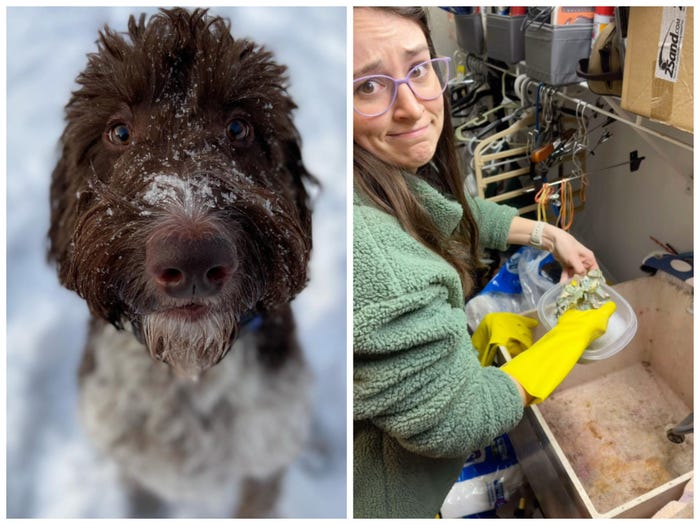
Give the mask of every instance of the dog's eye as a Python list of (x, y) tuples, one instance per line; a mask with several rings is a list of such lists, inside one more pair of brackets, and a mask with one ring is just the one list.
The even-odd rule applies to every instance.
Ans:
[(111, 127), (108, 133), (108, 138), (113, 144), (118, 145), (127, 145), (131, 143), (131, 130), (126, 124), (120, 123)]
[(226, 135), (232, 140), (239, 143), (248, 143), (252, 140), (253, 134), (253, 130), (250, 124), (247, 121), (237, 118), (230, 121), (226, 127)]

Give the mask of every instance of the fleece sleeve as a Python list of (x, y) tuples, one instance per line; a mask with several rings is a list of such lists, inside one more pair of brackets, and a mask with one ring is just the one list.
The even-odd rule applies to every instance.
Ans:
[(394, 438), (405, 448), (420, 455), (435, 457), (464, 457), (501, 433), (513, 427), (522, 416), (522, 402), (516, 387), (507, 375), (496, 368), (481, 368), (469, 337), (465, 314), (452, 289), (456, 273), (448, 264), (427, 252), (419, 258), (420, 245), (413, 254), (400, 242), (401, 232), (397, 229), (390, 235), (377, 239), (374, 234), (380, 228), (366, 228), (366, 217), (355, 215), (355, 246), (353, 336), (354, 366), (354, 420), (368, 420)]
[[(368, 336), (355, 338), (354, 389), (354, 419), (368, 419), (398, 440), (405, 448), (419, 454), (440, 457), (465, 456), (515, 425), (522, 415), (522, 402), (517, 389), (509, 377), (497, 368), (481, 367), (469, 339), (463, 312), (448, 305), (445, 291), (439, 286), (433, 286), (415, 293), (410, 311), (402, 307), (405, 298), (389, 301), (380, 306), (384, 311)], [(372, 311), (360, 312), (356, 323), (372, 323)]]
[(468, 203), (478, 225), (480, 238), (480, 244), (484, 247), (503, 251), (508, 248), (507, 238), (511, 223), (513, 219), (518, 213), (516, 208), (490, 201), (477, 197), (468, 197)]

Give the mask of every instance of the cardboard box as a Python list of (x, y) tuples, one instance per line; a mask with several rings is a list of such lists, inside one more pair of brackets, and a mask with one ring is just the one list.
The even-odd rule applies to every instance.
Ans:
[(634, 7), (630, 9), (621, 104), (622, 108), (632, 112), (693, 133), (693, 7)]

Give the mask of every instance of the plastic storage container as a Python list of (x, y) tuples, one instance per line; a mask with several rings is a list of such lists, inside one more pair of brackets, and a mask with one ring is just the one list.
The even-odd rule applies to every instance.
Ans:
[[(610, 286), (602, 284), (601, 288), (609, 295), (611, 300), (616, 303), (616, 310), (609, 320), (607, 330), (603, 335), (593, 341), (580, 358), (579, 363), (587, 363), (606, 359), (614, 355), (627, 346), (634, 336), (637, 330), (637, 318), (633, 309), (627, 301)], [(561, 283), (546, 291), (541, 297), (537, 307), (538, 319), (548, 331), (557, 323), (556, 310), (556, 301), (561, 293), (565, 283)]]
[(541, 24), (533, 23), (525, 31), (525, 59), (526, 63), (525, 72), (532, 78), (553, 86), (563, 85), (581, 82), (581, 78), (577, 74), (576, 69), (579, 59), (589, 58), (591, 47), (592, 24), (578, 24), (554, 26), (549, 24)]
[(457, 36), (457, 42), (460, 49), (465, 52), (480, 55), (484, 54), (484, 31), (481, 13), (475, 13), (473, 14), (455, 15), (455, 19)]
[(523, 28), (525, 16), (508, 16), (493, 14), (487, 14), (486, 25), (486, 38), (487, 42), (486, 51), (487, 56), (494, 59), (511, 64), (517, 63), (525, 58), (525, 32)]

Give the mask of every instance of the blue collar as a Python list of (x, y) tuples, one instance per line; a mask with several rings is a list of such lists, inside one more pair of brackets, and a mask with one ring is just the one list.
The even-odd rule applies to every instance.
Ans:
[(261, 327), (263, 319), (261, 315), (255, 311), (251, 310), (243, 315), (239, 323), (240, 327), (250, 331), (257, 331)]

